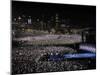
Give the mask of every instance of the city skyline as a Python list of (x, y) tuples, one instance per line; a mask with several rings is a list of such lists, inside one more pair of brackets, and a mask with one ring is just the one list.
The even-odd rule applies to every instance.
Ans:
[(29, 2), (13, 1), (12, 4), (12, 18), (24, 15), (28, 16), (32, 16), (32, 19), (40, 18), (41, 19), (44, 15), (44, 17), (46, 20), (50, 20), (51, 17), (55, 17), (56, 14), (60, 15), (59, 16), (59, 18), (63, 19), (70, 20), (70, 23), (74, 25), (82, 25), (95, 27), (96, 25), (95, 26), (96, 22), (96, 11), (95, 13), (96, 7), (94, 6), (78, 5), (74, 5), (66, 4), (68, 5), (62, 4), (59, 5), (59, 4), (52, 3), (54, 4), (48, 3), (43, 3), (31, 2), (33, 3)]

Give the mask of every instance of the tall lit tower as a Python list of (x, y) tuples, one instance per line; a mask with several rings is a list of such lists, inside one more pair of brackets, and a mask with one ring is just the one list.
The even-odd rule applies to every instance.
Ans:
[(60, 15), (56, 14), (55, 19), (55, 29), (58, 30), (59, 24), (59, 16)]
[(21, 24), (22, 19), (19, 15), (18, 19), (18, 23)]

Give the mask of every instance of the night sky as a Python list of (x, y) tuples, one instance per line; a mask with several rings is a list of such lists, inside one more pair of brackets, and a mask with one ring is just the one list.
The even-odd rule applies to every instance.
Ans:
[(95, 27), (96, 25), (96, 6), (89, 6), (77, 5), (61, 4), (47, 3), (31, 2), (26, 2), (22, 1), (24, 2), (18, 1), (12, 1), (12, 18), (15, 17), (20, 16), (18, 15), (22, 16), (20, 15), (26, 15), (34, 17), (39, 17), (43, 15), (49, 18), (49, 17), (54, 16), (55, 16), (56, 13), (58, 13), (60, 18), (69, 19), (70, 19), (70, 23), (74, 25), (86, 25)]

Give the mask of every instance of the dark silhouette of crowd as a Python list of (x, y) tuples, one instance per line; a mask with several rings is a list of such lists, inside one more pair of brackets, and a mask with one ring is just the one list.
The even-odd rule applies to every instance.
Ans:
[[(49, 60), (49, 56), (55, 54), (73, 53), (76, 53), (77, 51), (73, 49), (68, 47), (64, 47), (60, 46), (61, 47), (53, 46), (37, 46), (23, 47), (24, 46), (20, 47), (13, 48), (12, 55), (12, 73), (14, 74), (18, 74), (33, 73), (49, 72), (65, 71), (69, 71), (80, 70), (88, 69), (90, 64), (92, 63), (93, 66), (93, 64), (92, 60), (95, 60), (93, 59), (68, 59), (64, 60), (54, 61)], [(94, 68), (95, 64), (94, 66), (91, 67)]]

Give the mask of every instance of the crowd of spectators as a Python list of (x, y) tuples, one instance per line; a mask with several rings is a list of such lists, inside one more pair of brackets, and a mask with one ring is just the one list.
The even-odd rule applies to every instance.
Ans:
[[(90, 59), (88, 60), (85, 59), (83, 60), (84, 59), (80, 60), (81, 59), (73, 60), (66, 60), (68, 59), (61, 61), (51, 61), (47, 60), (41, 61), (40, 59), (44, 57), (42, 56), (49, 54), (49, 55), (52, 54), (50, 55), (57, 53), (63, 54), (64, 53), (76, 53), (77, 51), (73, 49), (68, 47), (58, 46), (39, 46), (41, 47), (37, 46), (34, 46), (30, 47), (19, 47), (13, 48), (12, 55), (12, 73), (15, 74), (19, 74), (32, 73), (36, 73), (47, 72), (51, 72), (64, 71), (68, 71), (79, 70), (88, 69), (88, 64), (91, 64), (92, 63)], [(48, 59), (47, 57), (46, 59)]]
[[(76, 34), (68, 35), (69, 34), (65, 35), (53, 35), (45, 33), (46, 34), (40, 35), (42, 33), (36, 34), (30, 33), (30, 35), (28, 31), (28, 33), (23, 33), (19, 35), (21, 36), (13, 37), (13, 38), (12, 42), (13, 41), (12, 45), (13, 43), (12, 52), (12, 74), (20, 74), (33, 73), (50, 72), (67, 71), (82, 70), (86, 69), (90, 69), (95, 68), (95, 60), (93, 59), (68, 59), (56, 61), (54, 60), (49, 60), (49, 56), (52, 55), (58, 55), (69, 54), (78, 53), (77, 50), (73, 49), (74, 48), (67, 46), (68, 45), (69, 44), (73, 44), (81, 42), (81, 36)], [(89, 67), (92, 65), (92, 68)], [(62, 45), (66, 45), (65, 47)], [(34, 32), (37, 33), (39, 32)], [(23, 34), (23, 36), (21, 35)]]

